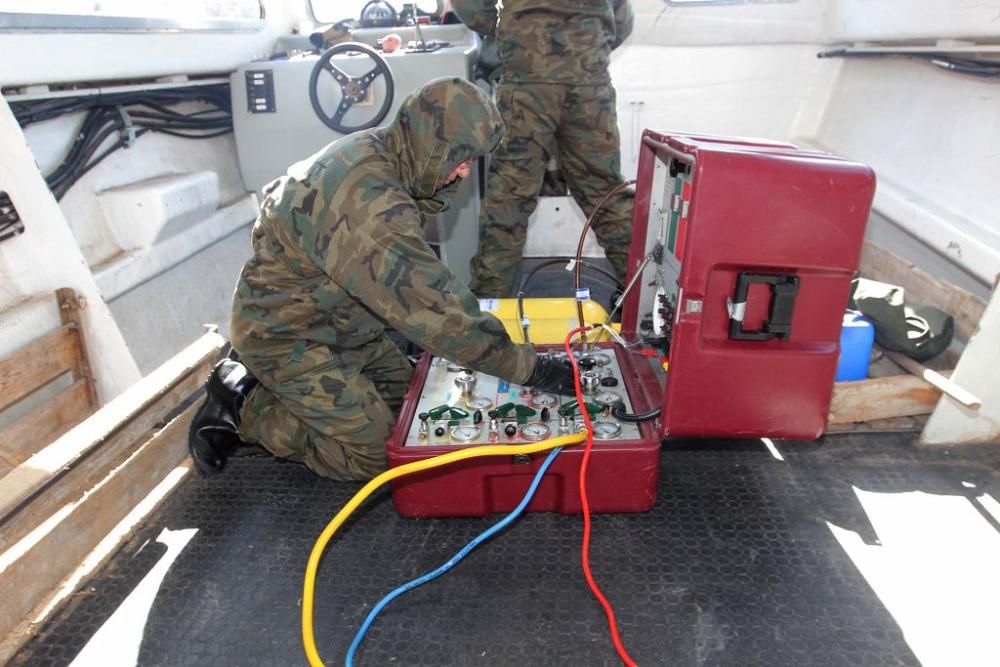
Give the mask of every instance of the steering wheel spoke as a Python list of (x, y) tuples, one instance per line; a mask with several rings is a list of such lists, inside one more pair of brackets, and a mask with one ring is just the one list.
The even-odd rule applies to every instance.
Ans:
[[(310, 77), (309, 88), (310, 101), (315, 112), (325, 125), (340, 133), (345, 134), (378, 126), (384, 119), (392, 105), (394, 92), (394, 82), (391, 71), (383, 57), (376, 51), (365, 44), (348, 42), (336, 45), (325, 51), (319, 58), (314, 66)], [(385, 78), (384, 98), (371, 119), (355, 126), (344, 125), (344, 117), (354, 104), (366, 98), (372, 82), (380, 76)], [(323, 107), (319, 90), (319, 78), (323, 72), (330, 74), (340, 88), (341, 98), (335, 112), (331, 116)], [(374, 61), (374, 67), (358, 77), (350, 75), (331, 61), (334, 56), (346, 53), (360, 55)], [(327, 107), (331, 106), (328, 100)]]
[(376, 67), (364, 74), (358, 79), (360, 83), (366, 87), (383, 73), (382, 69)]
[(341, 86), (347, 85), (351, 77), (338, 67), (329, 61), (323, 63), (324, 70), (325, 68)]

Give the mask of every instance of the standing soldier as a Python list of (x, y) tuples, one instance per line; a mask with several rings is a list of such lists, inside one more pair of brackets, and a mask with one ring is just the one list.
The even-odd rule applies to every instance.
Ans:
[[(608, 70), (610, 52), (630, 34), (634, 18), (627, 0), (504, 0), (498, 17), (497, 0), (452, 0), (453, 10), (467, 26), (484, 36), (495, 36), (502, 66), (502, 78), (496, 93), (497, 105), (508, 130), (505, 137), (491, 157), (487, 193), (481, 209), (479, 248), (471, 263), (473, 292), (482, 297), (507, 297), (521, 258), (529, 217), (536, 205), (552, 146), (572, 195), (588, 217), (602, 198), (623, 181), (620, 174), (620, 146), (616, 114), (616, 99)], [(592, 224), (597, 237), (620, 280), (624, 283), (631, 232), (632, 191), (624, 190), (607, 202)]]
[(343, 138), (289, 169), (288, 174), (266, 187), (261, 211), (252, 233), (253, 257), (244, 265), (234, 297), (231, 325), (232, 344), (240, 359), (222, 360), (205, 385), (208, 397), (191, 424), (189, 448), (201, 473), (220, 472), (230, 451), (242, 442), (258, 442), (276, 456), (299, 461), (320, 475), (341, 480), (363, 480), (385, 468), (384, 444), (411, 376), (411, 365), (384, 332), (387, 324), (424, 349), (468, 367), (518, 383), (564, 392), (572, 385), (572, 371), (528, 346), (514, 344), (497, 318), (480, 311), (476, 297), (439, 260), (424, 240), (422, 214), (444, 211), (447, 202), (441, 198), (469, 173), (470, 163), (497, 145), (505, 126), (490, 99), (470, 82), (439, 78), (405, 98), (394, 122), (386, 128), (364, 131)]

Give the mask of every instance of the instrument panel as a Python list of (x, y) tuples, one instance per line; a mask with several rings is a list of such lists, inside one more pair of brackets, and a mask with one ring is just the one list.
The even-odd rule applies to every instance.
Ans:
[[(558, 395), (519, 385), (468, 369), (441, 357), (433, 357), (404, 443), (405, 447), (438, 446), (467, 446), (489, 444), (523, 444), (578, 431), (585, 422), (574, 394)], [(576, 352), (585, 404), (593, 424), (595, 441), (638, 440), (641, 434), (637, 425), (615, 419), (610, 412), (618, 403), (624, 404), (626, 414), (634, 411), (613, 349), (595, 349), (588, 352)], [(564, 351), (544, 353), (565, 358)]]

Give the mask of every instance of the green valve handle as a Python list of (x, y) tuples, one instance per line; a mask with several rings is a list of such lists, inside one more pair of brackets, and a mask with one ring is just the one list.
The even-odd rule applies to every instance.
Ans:
[[(578, 411), (578, 401), (575, 399), (562, 404), (558, 410), (558, 415), (563, 416), (572, 417), (577, 415)], [(585, 402), (584, 404), (589, 414), (593, 415), (602, 413), (605, 407), (591, 402)]]
[(466, 418), (470, 416), (470, 413), (461, 408), (449, 406), (447, 404), (443, 404), (428, 411), (430, 418), (434, 420), (440, 420), (446, 417), (452, 420), (458, 420)]
[(520, 419), (537, 415), (537, 411), (527, 406), (522, 405), (518, 405), (512, 402), (509, 402), (496, 408), (498, 414), (503, 417), (507, 417), (511, 410), (515, 410), (515, 416)]

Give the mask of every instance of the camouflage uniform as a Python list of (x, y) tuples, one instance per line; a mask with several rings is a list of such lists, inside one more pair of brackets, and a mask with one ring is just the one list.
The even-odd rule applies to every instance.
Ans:
[(514, 345), (497, 318), (479, 311), (477, 298), (438, 259), (424, 240), (422, 214), (442, 211), (445, 203), (435, 198), (446, 175), (462, 161), (479, 157), (496, 145), (504, 126), (489, 98), (469, 82), (442, 78), (408, 96), (391, 126), (348, 135), (288, 170), (288, 174), (269, 185), (252, 236), (254, 255), (244, 266), (235, 293), (231, 324), (231, 339), (242, 360), (261, 383), (248, 396), (240, 412), (240, 439), (260, 443), (275, 455), (300, 461), (317, 473), (336, 479), (366, 479), (385, 468), (384, 445), (412, 372), (409, 363), (383, 332), (387, 324), (425, 349), (462, 365), (520, 383), (530, 377), (536, 357), (530, 346)]
[[(633, 17), (627, 0), (504, 0), (498, 19), (496, 0), (452, 0), (455, 11), (465, 24), (482, 35), (495, 34), (503, 71), (496, 102), (508, 132), (491, 158), (487, 193), (481, 208), (479, 249), (472, 261), (472, 291), (481, 296), (507, 296), (521, 257), (529, 217), (536, 206), (549, 156), (554, 151), (573, 197), (586, 215), (590, 216), (600, 199), (621, 182), (615, 94), (608, 70), (610, 52), (631, 33)], [(631, 234), (632, 191), (624, 191), (607, 201), (592, 226), (618, 277), (624, 279)]]

